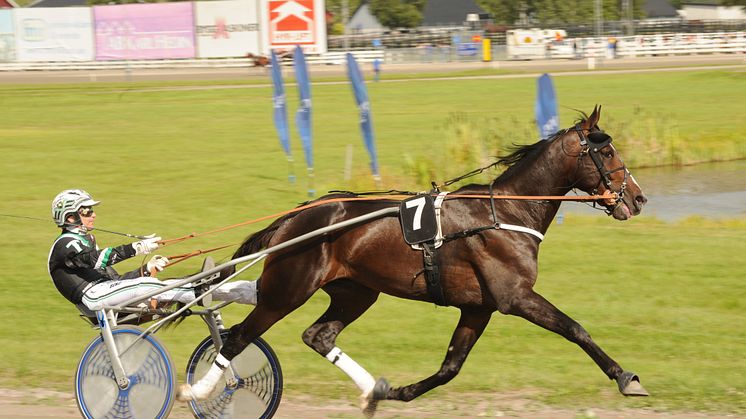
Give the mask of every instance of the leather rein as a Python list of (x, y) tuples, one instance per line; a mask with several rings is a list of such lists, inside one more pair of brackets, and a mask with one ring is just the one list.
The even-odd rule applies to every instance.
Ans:
[[(600, 155), (600, 150), (611, 144), (612, 138), (602, 131), (589, 132), (588, 137), (584, 133), (584, 129), (577, 125), (573, 129), (577, 133), (583, 148), (578, 156), (578, 164), (584, 155), (589, 154), (601, 176), (597, 185), (589, 196), (534, 196), (512, 195), (495, 195), (493, 189), (493, 181), (489, 186), (489, 194), (448, 194), (445, 199), (489, 199), (494, 223), (489, 226), (485, 226), (455, 234), (446, 239), (455, 239), (471, 235), (487, 229), (499, 228), (500, 224), (496, 216), (495, 200), (544, 201), (562, 201), (593, 202), (595, 207), (596, 201), (613, 202), (615, 209), (622, 201), (629, 173), (625, 165), (611, 170), (606, 169)], [(399, 201), (410, 197), (414, 194), (401, 192), (397, 194), (378, 195), (374, 193), (366, 196), (340, 197), (310, 202), (292, 209), (268, 215), (200, 233), (193, 233), (180, 237), (160, 241), (162, 247), (191, 239), (229, 230), (239, 227), (277, 218), (329, 203), (360, 201)], [(168, 266), (184, 261), (192, 257), (231, 247), (236, 243), (203, 250), (197, 250), (179, 255), (167, 256), (171, 261)], [(476, 169), (463, 175), (445, 182), (441, 186), (446, 186), (475, 175), (497, 165), (497, 161), (482, 168)], [(611, 192), (611, 181), (610, 174), (624, 169), (624, 178), (619, 192)], [(435, 197), (439, 192), (439, 186), (433, 181), (433, 190), (430, 194)], [(603, 182), (606, 189), (602, 195), (598, 193), (600, 186)], [(613, 210), (606, 208), (607, 214), (611, 214)]]

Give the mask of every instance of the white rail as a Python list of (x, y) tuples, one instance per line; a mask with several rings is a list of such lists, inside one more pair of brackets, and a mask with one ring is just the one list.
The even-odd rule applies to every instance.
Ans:
[[(247, 68), (255, 66), (253, 59), (245, 58), (227, 58), (223, 59), (172, 59), (150, 60), (112, 61), (47, 62), (0, 62), (0, 71), (44, 71), (67, 70), (118, 70), (143, 69), (192, 68)], [(324, 64), (333, 65), (344, 64), (346, 52), (330, 52), (322, 54), (306, 56), (306, 61), (310, 64)], [(371, 50), (369, 51), (350, 51), (359, 62), (371, 62), (377, 59), (384, 61), (384, 50)], [(293, 65), (292, 59), (286, 59), (282, 61), (282, 65)]]
[[(746, 32), (729, 32), (725, 33), (696, 33), (692, 34), (678, 33), (616, 37), (617, 42), (615, 56), (619, 57), (689, 55), (704, 54), (746, 54)], [(609, 38), (580, 38), (575, 41), (579, 44), (580, 50), (576, 52), (585, 57), (603, 57), (612, 58), (613, 53), (609, 46)]]

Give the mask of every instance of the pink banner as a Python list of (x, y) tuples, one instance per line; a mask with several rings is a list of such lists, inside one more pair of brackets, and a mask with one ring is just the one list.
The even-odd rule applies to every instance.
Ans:
[(93, 7), (96, 53), (96, 60), (162, 59), (179, 58), (192, 58), (196, 55), (193, 10), (192, 1), (178, 3), (132, 4)]

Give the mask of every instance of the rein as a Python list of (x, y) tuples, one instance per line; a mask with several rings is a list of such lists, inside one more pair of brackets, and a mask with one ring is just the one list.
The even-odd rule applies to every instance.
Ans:
[[(229, 230), (235, 228), (277, 218), (326, 204), (333, 203), (359, 201), (398, 201), (411, 197), (406, 194), (357, 197), (334, 198), (313, 202), (288, 210), (268, 215), (200, 233), (193, 233), (180, 237), (160, 241), (161, 247), (182, 242), (191, 239)], [(578, 202), (616, 199), (616, 193), (610, 193), (599, 195), (577, 196), (533, 196), (481, 194), (450, 194), (446, 196), (445, 200), (460, 199), (491, 199), (494, 218), (494, 200), (544, 201), (574, 201)], [(168, 256), (169, 259), (177, 259), (167, 265), (170, 266), (196, 256), (234, 246), (235, 243), (204, 250), (198, 250), (178, 255)], [(432, 196), (438, 196), (434, 192)]]
[[(495, 200), (538, 201), (562, 201), (593, 202), (594, 206), (597, 201), (613, 201), (616, 208), (622, 201), (626, 185), (628, 173), (625, 165), (612, 170), (606, 169), (599, 155), (601, 149), (611, 144), (611, 137), (601, 131), (591, 132), (586, 136), (580, 126), (576, 125), (573, 129), (578, 135), (581, 144), (584, 148), (578, 156), (578, 160), (588, 153), (600, 174), (599, 187), (602, 183), (607, 187), (603, 194), (598, 194), (598, 185), (589, 196), (533, 196), (511, 195), (495, 195), (492, 182), (489, 186), (489, 194), (448, 194), (445, 199), (489, 199), (493, 220), (493, 225), (479, 227), (450, 235), (444, 238), (448, 241), (469, 236), (485, 230), (499, 228), (500, 224), (496, 214)], [(180, 237), (160, 241), (162, 246), (178, 243), (194, 238), (208, 235), (292, 214), (326, 204), (359, 201), (400, 201), (416, 194), (411, 192), (390, 190), (392, 191), (359, 193), (354, 197), (340, 197), (307, 203), (292, 209), (268, 215), (200, 233), (193, 233)], [(479, 174), (498, 165), (501, 161), (496, 161), (486, 166), (473, 170), (462, 175), (444, 182), (439, 185), (432, 181), (433, 189), (430, 194), (435, 197), (440, 192), (440, 188)], [(231, 244), (205, 250), (199, 250), (179, 255), (171, 256), (170, 259), (176, 259), (171, 265), (199, 255), (233, 246), (235, 244)], [(625, 176), (618, 193), (612, 192), (610, 175), (614, 172), (624, 170)], [(354, 193), (345, 191), (332, 191), (338, 193)], [(612, 212), (607, 209), (607, 215)]]
[[(319, 206), (330, 203), (361, 201), (399, 201), (409, 197), (409, 195), (387, 195), (385, 196), (374, 196), (339, 198), (333, 198), (321, 201), (317, 201), (288, 210), (268, 215), (212, 230), (200, 233), (192, 233), (181, 237), (164, 240), (160, 242), (162, 246), (173, 244), (194, 238), (208, 235), (229, 230), (235, 228), (256, 223), (270, 219), (276, 218)], [(532, 201), (574, 201), (579, 202), (605, 200), (618, 198), (616, 193), (610, 193), (608, 192), (601, 195), (575, 196), (527, 196), (515, 195), (451, 194), (447, 195), (446, 200), (455, 199), (484, 199), (507, 200)], [(438, 194), (432, 194), (434, 197)]]

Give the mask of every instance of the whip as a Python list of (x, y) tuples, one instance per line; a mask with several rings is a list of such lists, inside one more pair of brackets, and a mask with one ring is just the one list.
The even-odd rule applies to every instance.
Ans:
[[(141, 240), (147, 239), (149, 237), (137, 235), (104, 229), (97, 227), (95, 227), (89, 230), (93, 230), (113, 234), (133, 238)], [(0, 214), (0, 216), (11, 218), (15, 218), (22, 219), (45, 222), (52, 222), (50, 220), (35, 217), (23, 216), (7, 214)], [(77, 224), (64, 223), (64, 226), (77, 226)]]

